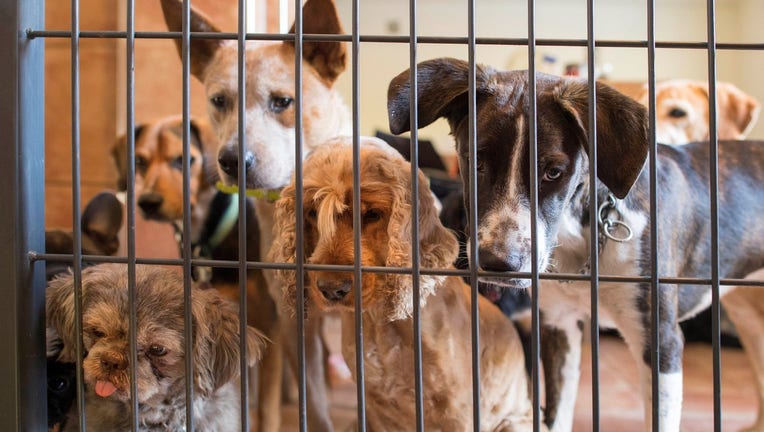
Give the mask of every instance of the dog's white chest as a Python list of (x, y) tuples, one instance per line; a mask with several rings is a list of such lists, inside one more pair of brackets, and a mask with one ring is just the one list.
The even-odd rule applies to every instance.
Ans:
[[(598, 259), (598, 274), (610, 276), (639, 276), (643, 274), (640, 238), (647, 224), (647, 218), (643, 214), (623, 208), (620, 212), (622, 219), (633, 231), (633, 237), (630, 241), (620, 242), (609, 239), (602, 244)], [(559, 246), (554, 251), (551, 271), (562, 273), (590, 274), (590, 227), (582, 225), (570, 215), (566, 215), (562, 220), (557, 238)], [(636, 291), (633, 283), (599, 282), (598, 307), (600, 325), (604, 327), (617, 327), (624, 313), (628, 315), (636, 309), (635, 300)], [(560, 302), (575, 309), (577, 314), (589, 315), (591, 311), (591, 283), (584, 281), (559, 282), (553, 281), (545, 281), (542, 287), (542, 306), (552, 305), (556, 309)]]

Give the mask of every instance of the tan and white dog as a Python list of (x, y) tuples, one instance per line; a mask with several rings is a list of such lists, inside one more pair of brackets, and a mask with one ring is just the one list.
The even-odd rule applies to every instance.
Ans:
[[(709, 140), (709, 92), (707, 82), (699, 81), (675, 79), (656, 84), (656, 133), (657, 141), (664, 144), (682, 145), (691, 142)], [(760, 112), (760, 103), (731, 83), (717, 82), (716, 87), (718, 114), (717, 130), (719, 139), (741, 140), (746, 137), (755, 124)], [(636, 100), (647, 107), (649, 95), (646, 85)]]
[[(292, 40), (281, 42), (248, 41), (246, 48), (246, 94), (245, 159), (247, 188), (280, 189), (289, 183), (295, 167), (296, 102), (295, 75), (295, 44)], [(237, 41), (193, 38), (191, 42), (191, 73), (204, 84), (211, 122), (220, 143), (217, 156), (221, 178), (228, 184), (236, 184), (238, 176), (238, 102)], [(307, 41), (302, 44), (302, 141), (305, 155), (331, 138), (350, 134), (350, 116), (346, 106), (333, 85), (346, 66), (345, 44), (335, 41)], [(310, 431), (331, 430), (322, 360), (322, 344), (316, 319), (306, 321), (307, 418)], [(339, 34), (343, 31), (332, 0), (308, 0), (303, 7), (303, 33), (308, 34)], [(260, 230), (261, 255), (265, 256), (272, 239), (274, 204), (258, 199), (255, 204)], [(297, 371), (297, 320), (287, 319), (283, 328), (284, 348), (293, 370)], [(166, 23), (171, 31), (181, 31), (182, 3), (178, 0), (161, 0)], [(194, 32), (215, 32), (219, 29), (202, 14), (192, 8), (189, 28)], [(274, 299), (282, 300), (281, 288), (269, 272), (265, 272), (268, 285)], [(176, 44), (180, 53), (181, 47), (179, 38)]]

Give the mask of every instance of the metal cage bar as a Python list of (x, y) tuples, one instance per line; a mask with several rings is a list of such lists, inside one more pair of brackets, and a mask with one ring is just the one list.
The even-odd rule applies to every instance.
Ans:
[(718, 119), (716, 87), (716, 57), (715, 0), (707, 0), (708, 75), (709, 123), (709, 170), (710, 206), (711, 282), (712, 303), (711, 307), (712, 321), (713, 373), (713, 396), (714, 432), (722, 431), (721, 390), (721, 366), (720, 323), (720, 295), (719, 216), (718, 182), (719, 178), (718, 155), (718, 137), (717, 133)]
[(651, 396), (652, 404), (651, 409), (652, 427), (653, 431), (659, 431), (660, 393), (659, 369), (660, 359), (659, 336), (659, 268), (657, 224), (657, 156), (655, 106), (655, 6), (654, 0), (648, 0), (647, 4), (648, 14), (647, 22), (648, 26), (648, 66), (650, 101), (649, 126), (651, 133), (648, 157), (649, 173), (649, 186), (650, 208), (649, 214), (650, 230), (651, 269), (650, 274), (650, 292), (651, 324), (650, 332), (651, 356)]
[[(191, 276), (192, 272), (191, 259), (192, 255), (191, 238), (191, 210), (190, 201), (191, 197), (190, 184), (190, 82), (190, 0), (182, 0), (181, 35), (182, 107), (182, 171), (183, 183), (182, 187), (183, 201), (182, 251), (183, 267), (184, 301), (184, 339), (185, 371), (186, 377), (194, 376), (193, 356), (191, 348), (193, 339), (191, 290), (192, 286)], [(186, 430), (194, 431), (193, 411), (193, 402), (194, 397), (193, 380), (186, 379), (185, 386), (186, 408)]]
[(0, 159), (6, 177), (0, 187), (0, 199), (4, 204), (0, 209), (0, 239), (4, 246), (0, 251), (0, 283), (4, 292), (4, 300), (0, 309), (0, 334), (6, 342), (1, 361), (0, 384), (4, 390), (0, 396), (0, 430), (45, 430), (46, 405), (39, 402), (46, 398), (45, 355), (45, 292), (44, 264), (28, 260), (30, 251), (44, 251), (44, 184), (40, 179), (44, 170), (44, 130), (39, 126), (44, 119), (44, 42), (31, 39), (28, 29), (43, 28), (45, 24), (44, 0), (18, 0), (0, 2), (0, 15), (5, 23), (0, 28), (0, 52), (4, 53), (0, 76), (5, 85), (0, 88), (0, 125), (4, 131), (5, 143), (0, 148)]
[(294, 40), (295, 44), (295, 147), (295, 165), (294, 182), (295, 186), (296, 248), (295, 256), (296, 288), (296, 306), (298, 356), (299, 422), (300, 432), (307, 432), (306, 393), (305, 322), (302, 318), (305, 305), (305, 286), (304, 282), (305, 266), (303, 184), (303, 161), (304, 157), (303, 146), (303, 93), (302, 89), (303, 75), (303, 67), (302, 63), (304, 34), (303, 29), (303, 13), (300, 0), (295, 0)]
[(468, 6), (468, 122), (469, 168), (470, 210), (468, 215), (470, 230), (470, 253), (471, 259), (469, 265), (470, 272), (471, 324), (472, 385), (473, 405), (473, 431), (480, 432), (480, 347), (478, 296), (478, 277), (479, 259), (477, 235), (477, 108), (476, 81), (476, 0), (470, 0)]
[(539, 293), (540, 285), (538, 263), (539, 259), (537, 218), (538, 212), (538, 137), (537, 104), (538, 100), (537, 89), (537, 81), (535, 60), (536, 54), (536, 7), (535, 0), (528, 0), (527, 5), (528, 45), (528, 91), (529, 95), (528, 110), (529, 125), (528, 129), (529, 151), (529, 176), (530, 204), (531, 264), (530, 280), (532, 325), (531, 330), (531, 364), (533, 365), (531, 373), (531, 380), (533, 411), (533, 432), (539, 432), (541, 427), (540, 370), (540, 324)]
[[(589, 184), (590, 204), (589, 209), (590, 215), (597, 215), (599, 206), (597, 192), (598, 187), (597, 166), (597, 106), (595, 33), (594, 0), (587, 0), (587, 63), (589, 88), (588, 99), (588, 130)], [(599, 238), (599, 227), (592, 217), (590, 225), (590, 301), (590, 327), (592, 396), (592, 427), (594, 432), (599, 432), (600, 428), (599, 367), (599, 322), (598, 305), (599, 283), (597, 278), (599, 274), (599, 241), (595, 240)]]
[[(360, 13), (360, 0), (354, 0), (352, 14), (352, 96), (352, 134), (353, 156), (353, 245), (354, 249), (353, 286), (358, 288), (357, 292), (363, 292), (363, 274), (361, 266), (362, 256), (360, 231), (362, 226), (360, 175), (361, 166), (360, 153)], [(356, 374), (357, 426), (359, 430), (366, 430), (366, 414), (364, 351), (363, 332), (363, 295), (355, 295), (354, 299), (355, 327), (355, 348)]]
[[(540, 46), (586, 47), (589, 42), (585, 39), (538, 38), (535, 45)], [(649, 40), (598, 40), (595, 47), (645, 48), (649, 48)], [(479, 45), (492, 45), (525, 46), (529, 43), (527, 38), (510, 38), (478, 37), (475, 43)], [(468, 37), (417, 36), (415, 42), (425, 44), (453, 44), (464, 45), (468, 44)], [(704, 51), (708, 46), (707, 42), (677, 41), (661, 41), (656, 43), (657, 48), (699, 49)], [(360, 42), (400, 43), (407, 43), (411, 40), (409, 36), (370, 35), (360, 35)], [(716, 50), (764, 50), (764, 43), (716, 43)], [(181, 39), (181, 32), (170, 32), (142, 31), (135, 34), (136, 38), (143, 39)], [(333, 41), (352, 42), (352, 35), (305, 34), (303, 41)], [(108, 38), (125, 39), (125, 32), (117, 31), (80, 31), (80, 38)], [(204, 32), (194, 32), (191, 37), (195, 39), (238, 40), (237, 33), (223, 32), (218, 33)], [(246, 40), (279, 41), (293, 40), (293, 36), (287, 34), (265, 33), (247, 34)], [(31, 39), (40, 37), (57, 38), (71, 38), (71, 32), (58, 30), (31, 30), (28, 34)]]
[(247, 169), (245, 161), (246, 137), (246, 119), (247, 115), (246, 94), (247, 83), (246, 62), (246, 0), (238, 0), (237, 41), (237, 80), (238, 92), (237, 96), (238, 116), (237, 134), (238, 140), (237, 147), (238, 161), (238, 191), (237, 195), (238, 203), (238, 255), (239, 311), (240, 387), (240, 418), (241, 432), (249, 431), (249, 424), (248, 407), (249, 403), (248, 386), (249, 381), (248, 370), (246, 337), (247, 333), (247, 271), (246, 267), (247, 255), (247, 198), (246, 194), (247, 182)]
[(410, 112), (411, 138), (410, 143), (411, 183), (411, 195), (412, 199), (411, 208), (412, 217), (411, 230), (411, 237), (412, 245), (411, 249), (412, 267), (411, 271), (413, 296), (414, 365), (416, 416), (417, 431), (422, 432), (424, 428), (423, 395), (422, 366), (420, 291), (419, 230), (418, 213), (419, 215), (418, 196), (419, 187), (418, 180), (418, 108), (417, 55), (418, 44), (416, 40), (417, 30), (417, 0), (409, 0), (409, 59), (411, 90), (410, 95)]
[(74, 309), (75, 317), (74, 322), (77, 344), (75, 348), (76, 360), (76, 404), (80, 420), (79, 429), (84, 432), (86, 428), (84, 378), (82, 366), (83, 353), (82, 316), (82, 283), (81, 278), (82, 268), (81, 229), (79, 225), (81, 197), (80, 184), (80, 120), (79, 116), (80, 106), (80, 70), (79, 43), (80, 9), (78, 0), (71, 0), (71, 17), (72, 38), (70, 39), (71, 101), (71, 143), (72, 165), (72, 193), (73, 243), (72, 260), (74, 295)]
[[(137, 387), (137, 318), (136, 295), (136, 260), (135, 173), (135, 165), (128, 162), (126, 213), (127, 212), (128, 287), (129, 321), (130, 372), (131, 430), (137, 432), (139, 427)], [(126, 138), (128, 151), (127, 156), (127, 161), (133, 161), (135, 156), (135, 101), (135, 8), (134, 0), (126, 0), (126, 7)]]

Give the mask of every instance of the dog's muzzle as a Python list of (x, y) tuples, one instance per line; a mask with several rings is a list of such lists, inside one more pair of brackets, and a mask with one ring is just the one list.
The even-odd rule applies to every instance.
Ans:
[[(485, 248), (480, 248), (478, 252), (480, 270), (492, 272), (523, 272), (529, 270), (528, 255), (517, 251), (512, 251), (498, 255), (495, 251)], [(527, 288), (531, 285), (529, 279), (516, 278), (507, 276), (482, 276), (479, 280), (484, 283), (500, 287), (521, 288)]]
[(138, 199), (137, 203), (143, 213), (145, 218), (150, 219), (160, 219), (160, 212), (164, 199), (162, 195), (155, 193), (143, 193)]
[(339, 301), (346, 297), (350, 291), (353, 283), (349, 280), (324, 280), (320, 279), (316, 281), (316, 285), (326, 299), (330, 301)]
[[(239, 173), (239, 159), (238, 148), (234, 147), (228, 147), (220, 150), (218, 154), (218, 164), (221, 170), (235, 182), (238, 181)], [(245, 175), (248, 179), (251, 170), (252, 170), (255, 163), (255, 158), (253, 153), (249, 151), (244, 151)]]

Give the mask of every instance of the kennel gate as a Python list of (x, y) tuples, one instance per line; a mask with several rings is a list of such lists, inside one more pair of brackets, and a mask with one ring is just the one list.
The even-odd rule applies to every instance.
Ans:
[[(4, 23), (0, 45), (6, 58), (0, 74), (6, 84), (0, 92), (1, 119), (8, 141), (0, 150), (2, 164), (9, 175), (0, 187), (2, 224), (0, 231), (4, 246), (0, 266), (8, 301), (2, 303), (2, 333), (8, 342), (7, 353), (1, 360), (3, 392), (0, 396), (0, 429), (5, 430), (43, 430), (45, 426), (45, 401), (44, 300), (44, 261), (72, 262), (77, 293), (81, 288), (81, 261), (127, 263), (130, 270), (131, 308), (134, 312), (135, 264), (182, 265), (186, 290), (186, 306), (190, 305), (191, 264), (239, 268), (241, 299), (246, 301), (246, 269), (251, 268), (293, 268), (299, 273), (312, 269), (352, 271), (357, 282), (363, 272), (406, 273), (413, 275), (416, 304), (419, 295), (418, 276), (424, 274), (470, 275), (473, 301), (472, 316), (473, 394), (479, 394), (477, 355), (477, 274), (484, 274), (473, 260), (466, 271), (423, 270), (416, 258), (410, 268), (393, 269), (360, 266), (360, 181), (358, 152), (359, 140), (359, 59), (363, 42), (409, 43), (412, 90), (411, 108), (416, 106), (416, 80), (417, 43), (467, 44), (470, 68), (469, 111), (471, 207), (476, 209), (475, 50), (478, 44), (527, 46), (530, 76), (534, 78), (536, 46), (586, 47), (589, 83), (595, 80), (595, 46), (647, 49), (648, 63), (651, 144), (649, 153), (651, 188), (650, 222), (656, 227), (655, 54), (658, 48), (706, 49), (708, 58), (711, 146), (711, 218), (713, 267), (711, 280), (659, 276), (658, 255), (652, 252), (652, 271), (649, 277), (598, 276), (597, 242), (591, 242), (591, 275), (549, 274), (536, 272), (537, 244), (533, 242), (533, 272), (512, 275), (532, 280), (532, 360), (535, 367), (539, 364), (538, 284), (541, 279), (588, 280), (591, 284), (592, 415), (594, 430), (599, 430), (599, 386), (597, 292), (599, 280), (651, 283), (651, 304), (657, 304), (657, 282), (706, 284), (712, 286), (714, 431), (721, 431), (721, 367), (719, 343), (719, 285), (764, 285), (753, 281), (721, 279), (719, 275), (716, 112), (716, 50), (764, 50), (764, 44), (716, 43), (715, 0), (707, 0), (707, 42), (659, 42), (655, 40), (655, 0), (647, 0), (647, 40), (595, 40), (594, 0), (587, 0), (587, 39), (540, 39), (536, 37), (535, 0), (528, 0), (528, 38), (477, 38), (475, 28), (475, 0), (468, 1), (468, 35), (464, 37), (428, 37), (417, 35), (417, 1), (409, 0), (409, 36), (362, 35), (359, 26), (360, 0), (353, 0), (351, 35), (303, 35), (301, 1), (295, 0), (295, 35), (244, 33), (246, 1), (238, 0), (238, 33), (189, 33), (189, 1), (183, 1), (183, 32), (135, 32), (135, 1), (127, 0), (126, 31), (79, 31), (79, 0), (71, 0), (71, 31), (47, 31), (44, 24), (44, 0), (6, 0), (0, 3), (0, 12)], [(236, 39), (238, 46), (239, 88), (245, 86), (244, 45), (246, 40), (294, 40), (297, 60), (301, 58), (303, 41), (337, 40), (351, 43), (353, 87), (352, 116), (354, 149), (354, 225), (355, 265), (349, 266), (317, 266), (303, 263), (302, 218), (297, 217), (297, 265), (246, 262), (246, 229), (240, 229), (240, 261), (228, 262), (192, 259), (188, 231), (190, 223), (189, 198), (189, 45), (192, 38)], [(134, 129), (134, 44), (136, 38), (181, 38), (183, 49), (183, 157), (185, 228), (184, 259), (148, 259), (135, 257), (135, 168), (129, 164), (127, 202), (128, 254), (126, 258), (82, 256), (80, 224), (74, 223), (75, 252), (70, 255), (44, 254), (44, 161), (44, 83), (44, 42), (46, 38), (68, 38), (71, 43), (73, 221), (80, 221), (80, 195), (79, 42), (81, 38), (124, 38), (127, 48), (126, 131)], [(296, 184), (302, 184), (301, 99), (302, 65), (296, 62)], [(307, 430), (305, 401), (304, 328), (299, 323), (299, 430)], [(423, 430), (421, 347), (417, 343), (415, 360), (418, 430)], [(357, 386), (359, 429), (365, 430), (364, 387), (362, 378)], [(533, 410), (540, 412), (538, 367), (532, 368)], [(531, 182), (536, 186), (536, 131), (531, 127)], [(358, 376), (363, 377), (361, 322), (356, 323)], [(594, 87), (589, 93), (590, 130), (596, 127)], [(530, 120), (536, 125), (535, 79), (531, 80)], [(418, 217), (412, 217), (413, 256), (418, 256)], [(245, 202), (244, 166), (240, 164), (238, 200)], [(537, 189), (531, 186), (531, 219), (535, 220), (538, 202)], [(136, 361), (135, 321), (130, 322), (132, 365)], [(411, 109), (412, 143), (417, 143), (417, 109)], [(83, 415), (82, 372), (78, 367), (78, 408)], [(596, 160), (596, 134), (589, 134), (589, 160)], [(653, 307), (651, 341), (657, 347), (657, 310)], [(244, 155), (244, 126), (239, 122), (239, 156)], [(134, 158), (134, 137), (128, 132), (128, 161)], [(652, 351), (653, 383), (657, 382), (657, 348)], [(419, 308), (414, 308), (414, 332), (420, 335)], [(239, 93), (239, 119), (245, 116), (244, 92)], [(303, 278), (298, 276), (298, 304), (303, 304)], [(658, 430), (658, 405), (653, 403), (653, 430)], [(242, 390), (247, 388), (247, 367), (242, 360)], [(297, 216), (302, 214), (301, 188), (297, 188)], [(652, 229), (651, 250), (657, 250), (657, 230)], [(411, 160), (418, 161), (418, 146), (411, 144)], [(248, 426), (247, 410), (242, 410), (242, 431)], [(473, 234), (470, 254), (477, 258), (477, 245)], [(239, 308), (242, 327), (246, 325), (246, 308)], [(592, 193), (591, 215), (597, 211), (596, 193)], [(477, 213), (469, 214), (469, 225), (477, 227)], [(247, 391), (241, 391), (241, 406), (248, 405)], [(240, 221), (243, 225), (246, 206), (239, 205)], [(474, 419), (480, 418), (478, 403), (473, 404)], [(596, 165), (590, 166), (590, 179), (596, 178)], [(417, 181), (412, 181), (412, 196), (417, 196)], [(187, 415), (187, 430), (193, 430), (191, 415)], [(193, 367), (188, 354), (186, 366), (189, 375)], [(135, 373), (131, 372), (132, 391), (135, 395)], [(416, 179), (416, 163), (412, 163), (411, 178)], [(137, 401), (133, 398), (133, 417), (136, 421)], [(597, 237), (597, 224), (592, 224), (592, 238)], [(653, 385), (653, 400), (657, 402), (657, 385)], [(539, 416), (535, 415), (534, 430), (539, 429)], [(193, 391), (188, 381), (186, 392), (188, 398)], [(360, 308), (361, 296), (356, 296), (356, 308)], [(416, 215), (418, 208), (416, 202), (411, 211)], [(534, 239), (537, 228), (531, 224)], [(185, 334), (190, 339), (190, 325)]]

